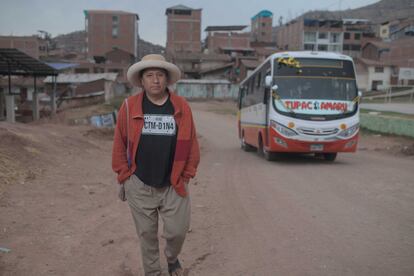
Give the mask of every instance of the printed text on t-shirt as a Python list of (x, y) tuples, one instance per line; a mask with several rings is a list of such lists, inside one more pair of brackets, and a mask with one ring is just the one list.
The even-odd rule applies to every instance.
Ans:
[(144, 115), (144, 125), (142, 130), (142, 134), (145, 135), (160, 135), (171, 136), (175, 135), (176, 131), (176, 126), (174, 118), (172, 115), (158, 115), (153, 114), (149, 115)]

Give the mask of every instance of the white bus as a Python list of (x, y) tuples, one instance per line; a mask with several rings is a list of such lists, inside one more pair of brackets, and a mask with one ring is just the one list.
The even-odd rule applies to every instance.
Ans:
[(281, 152), (312, 153), (329, 161), (334, 161), (338, 152), (355, 152), (357, 148), (359, 128), (359, 103), (360, 93), (358, 92), (353, 61), (349, 56), (326, 52), (282, 52), (271, 55), (246, 78), (240, 84), (238, 122), (239, 136), (242, 148), (247, 151), (257, 149), (267, 160), (271, 160)]

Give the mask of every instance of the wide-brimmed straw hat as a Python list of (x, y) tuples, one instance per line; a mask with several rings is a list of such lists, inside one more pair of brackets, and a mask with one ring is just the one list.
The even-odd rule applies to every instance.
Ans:
[(142, 60), (130, 66), (127, 72), (127, 78), (130, 83), (135, 86), (142, 87), (141, 81), (139, 76), (141, 71), (149, 68), (158, 68), (165, 69), (168, 73), (168, 86), (173, 84), (180, 79), (181, 75), (180, 69), (175, 65), (166, 61), (162, 55), (154, 54), (150, 54), (143, 57)]

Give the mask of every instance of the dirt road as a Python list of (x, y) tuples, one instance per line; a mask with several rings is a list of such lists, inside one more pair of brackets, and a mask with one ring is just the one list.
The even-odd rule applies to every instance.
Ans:
[[(190, 275), (414, 275), (414, 156), (399, 154), (398, 150), (404, 142), (409, 149), (413, 142), (390, 137), (362, 136), (359, 153), (339, 155), (336, 162), (330, 163), (308, 157), (287, 157), (275, 162), (267, 162), (253, 153), (240, 151), (235, 119), (227, 105), (192, 103), (202, 148), (202, 159), (197, 178), (191, 182), (192, 208), (192, 230), (188, 235), (182, 255), (182, 260)], [(0, 127), (1, 145), (0, 167), (8, 169), (10, 175), (4, 174), (2, 179), (14, 179), (2, 186), (0, 210), (0, 246), (11, 249), (10, 253), (0, 253), (0, 275), (141, 275), (138, 242), (127, 205), (117, 200), (115, 178), (110, 169), (111, 134), (83, 127), (72, 127), (56, 125), (2, 125)], [(19, 168), (25, 168), (18, 174), (12, 174)]]

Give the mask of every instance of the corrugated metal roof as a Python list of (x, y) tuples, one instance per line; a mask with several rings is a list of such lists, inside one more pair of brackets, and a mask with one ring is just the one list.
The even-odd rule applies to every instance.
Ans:
[(248, 26), (246, 25), (229, 25), (225, 26), (207, 26), (205, 29), (205, 31), (240, 31), (246, 28)]
[(356, 58), (355, 60), (356, 62), (360, 62), (366, 65), (371, 66), (392, 66), (392, 64), (386, 64), (385, 62), (376, 60), (369, 59), (363, 58)]
[(42, 62), (16, 49), (12, 48), (0, 48), (0, 75), (8, 75), (9, 73), (12, 75), (35, 76), (46, 76), (57, 75), (58, 72), (53, 68)]
[(362, 47), (364, 48), (369, 44), (371, 44), (377, 47), (377, 48), (384, 49), (388, 49), (390, 48), (390, 44), (389, 42), (377, 41), (369, 41)]
[(259, 64), (260, 66), (260, 62), (256, 60), (248, 60), (242, 59), (241, 62), (245, 67), (250, 68), (256, 68)]
[(218, 47), (224, 51), (243, 51), (252, 52), (256, 50), (252, 48), (242, 47)]
[(169, 11), (169, 9), (174, 10), (193, 10), (193, 9), (187, 6), (181, 5), (177, 5), (167, 8)]
[(79, 66), (79, 64), (75, 63), (45, 63), (49, 66), (57, 70), (63, 70)]
[[(92, 82), (98, 80), (103, 79), (111, 81), (115, 81), (118, 75), (118, 73), (99, 73), (95, 74), (91, 73), (84, 73), (82, 74), (59, 74), (57, 77), (56, 83), (83, 83)], [(43, 81), (46, 83), (53, 83), (52, 77), (48, 77)]]
[(254, 20), (257, 19), (259, 17), (273, 17), (273, 13), (271, 11), (267, 10), (263, 10), (261, 11), (250, 19)]
[(178, 81), (177, 80), (177, 85), (180, 84), (231, 84), (231, 82), (227, 80), (223, 79), (218, 79), (214, 80), (208, 79), (182, 79)]
[(204, 74), (207, 73), (212, 72), (223, 69), (230, 67), (232, 67), (234, 65), (233, 61), (232, 63), (228, 63), (223, 65), (221, 65), (207, 69), (200, 71), (200, 74)]
[(94, 14), (112, 14), (116, 15), (118, 14), (131, 15), (135, 15), (138, 20), (139, 20), (139, 15), (135, 13), (127, 12), (119, 10), (84, 10), (84, 14), (86, 17), (89, 13)]

